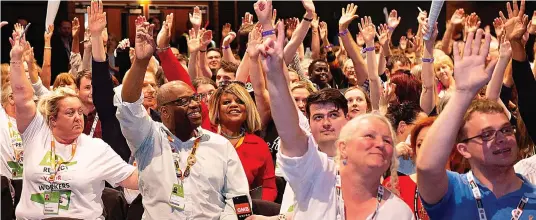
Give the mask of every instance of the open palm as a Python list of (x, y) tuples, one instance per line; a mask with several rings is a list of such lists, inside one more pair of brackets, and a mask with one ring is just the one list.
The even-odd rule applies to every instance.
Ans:
[(199, 51), (201, 46), (201, 41), (200, 39), (202, 35), (204, 32), (204, 30), (201, 30), (196, 34), (193, 28), (189, 30), (188, 43), (188, 48), (190, 53), (194, 53)]
[(490, 62), (486, 68), (486, 58), (489, 51), (489, 47), (491, 40), (491, 36), (489, 33), (485, 34), (485, 41), (482, 45), (481, 41), (485, 31), (478, 29), (476, 33), (470, 32), (467, 37), (467, 41), (462, 56), (459, 52), (458, 45), (454, 45), (454, 74), (456, 89), (460, 91), (469, 91), (475, 94), (481, 88), (490, 80), (492, 72), (494, 72), (489, 69), (493, 69), (497, 60)]
[(257, 16), (260, 23), (263, 24), (270, 24), (272, 21), (272, 1), (270, 0), (259, 0), (255, 3), (254, 4), (254, 10)]
[(371, 19), (369, 16), (365, 16), (367, 17), (362, 18), (360, 24), (358, 24), (359, 30), (363, 33), (363, 37), (366, 43), (369, 43), (374, 41), (375, 36), (376, 32), (375, 30), (374, 23), (373, 25)]
[(163, 25), (160, 31), (157, 36), (157, 44), (159, 48), (163, 48), (167, 46), (168, 45), (170, 40), (172, 27), (173, 23), (173, 13), (167, 15)]
[(346, 10), (344, 7), (342, 10), (342, 14), (340, 19), (339, 20), (339, 25), (340, 29), (344, 29), (348, 28), (349, 24), (355, 19), (358, 18), (358, 14), (357, 16), (356, 13), (358, 6), (352, 3), (347, 5)]
[(400, 24), (401, 18), (400, 16), (399, 18), (396, 10), (392, 10), (389, 15), (387, 24), (390, 29), (394, 29)]
[(87, 9), (88, 13), (88, 27), (91, 33), (95, 36), (100, 35), (106, 26), (107, 23), (106, 18), (106, 12), (103, 12), (103, 8), (102, 1), (92, 1), (90, 7), (89, 5)]
[(455, 11), (450, 20), (451, 24), (456, 24), (454, 25), (461, 24), (463, 22), (465, 13), (464, 11), (465, 10), (460, 8)]
[(154, 40), (152, 35), (154, 26), (153, 24), (149, 24), (144, 16), (140, 16), (135, 20), (136, 26), (135, 51), (136, 58), (141, 60), (150, 59), (153, 54), (155, 49)]
[(202, 18), (201, 12), (198, 6), (195, 6), (192, 14), (189, 14), (189, 19), (194, 28), (199, 28), (201, 26)]

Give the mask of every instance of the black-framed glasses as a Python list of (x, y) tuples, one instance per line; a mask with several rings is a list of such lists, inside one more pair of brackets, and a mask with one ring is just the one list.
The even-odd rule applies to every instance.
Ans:
[(508, 136), (515, 134), (516, 130), (516, 127), (513, 125), (509, 125), (497, 130), (491, 130), (485, 131), (478, 135), (473, 137), (462, 140), (462, 142), (467, 142), (473, 139), (478, 138), (482, 139), (484, 141), (490, 141), (496, 138), (498, 132), (502, 133), (503, 135)]
[(198, 94), (193, 94), (195, 95), (185, 97), (181, 97), (173, 101), (168, 102), (164, 104), (163, 105), (163, 106), (171, 104), (178, 106), (186, 106), (190, 104), (192, 100), (197, 101), (195, 102), (200, 102), (202, 95)]
[(222, 80), (224, 81), (220, 81), (218, 87), (224, 87), (228, 86), (232, 84), (237, 84), (245, 88), (246, 87), (244, 83), (240, 81)]

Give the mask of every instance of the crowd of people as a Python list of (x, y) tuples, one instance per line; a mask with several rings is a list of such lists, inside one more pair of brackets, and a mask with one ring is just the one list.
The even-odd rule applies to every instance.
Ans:
[[(9, 64), (2, 64), (1, 82), (0, 135), (2, 190), (2, 219), (289, 219), (482, 219), (532, 219), (536, 214), (536, 160), (532, 137), (536, 137), (536, 106), (531, 98), (536, 92), (536, 69), (525, 53), (529, 36), (536, 35), (536, 10), (531, 19), (525, 13), (525, 1), (509, 3), (493, 22), (493, 34), (490, 27), (482, 28), (479, 15), (459, 9), (447, 20), (446, 30), (438, 30), (437, 24), (428, 20), (428, 13), (422, 10), (416, 18), (419, 31), (401, 37), (396, 47), (392, 35), (402, 20), (395, 9), (389, 13), (385, 24), (373, 24), (371, 17), (357, 15), (358, 6), (352, 3), (343, 8), (339, 21), (337, 39), (329, 39), (327, 23), (318, 18), (313, 0), (301, 0), (306, 14), (301, 18), (277, 19), (271, 0), (259, 0), (252, 5), (257, 21), (247, 12), (237, 33), (228, 24), (224, 25), (219, 46), (213, 40), (213, 32), (202, 27), (201, 10), (196, 6), (188, 17), (192, 27), (187, 34), (188, 54), (182, 54), (170, 44), (174, 15), (170, 14), (158, 25), (140, 15), (135, 21), (136, 38), (118, 41), (107, 33), (107, 19), (101, 0), (95, 1), (87, 9), (89, 26), (84, 30), (77, 19), (61, 23), (60, 38), (53, 39), (54, 25), (49, 26), (44, 37), (43, 62), (41, 66), (35, 60), (33, 47), (26, 40), (26, 24), (13, 24)], [(242, 55), (232, 46), (237, 35), (242, 35), (247, 48)], [(357, 22), (359, 31), (354, 39), (348, 28)], [(311, 35), (310, 50), (303, 47), (310, 29)], [(84, 31), (84, 39), (78, 39), (79, 31)], [(61, 47), (59, 54), (52, 51)]]

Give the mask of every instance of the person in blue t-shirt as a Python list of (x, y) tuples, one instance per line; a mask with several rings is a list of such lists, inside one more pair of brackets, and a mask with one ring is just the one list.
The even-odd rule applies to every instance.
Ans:
[[(519, 152), (515, 136), (515, 127), (511, 125), (503, 108), (496, 100), (474, 99), (478, 92), (491, 78), (495, 62), (485, 65), (491, 39), (490, 33), (485, 34), (481, 28), (475, 32), (469, 32), (462, 56), (459, 52), (458, 46), (454, 44), (454, 63), (455, 89), (448, 104), (435, 122), (430, 128), (424, 141), (417, 159), (417, 180), (418, 188), (423, 205), (431, 219), (532, 219), (536, 214), (536, 188), (522, 177), (516, 174), (513, 167)], [(454, 146), (468, 161), (472, 169), (468, 174), (462, 174), (446, 171), (444, 167)], [(524, 50), (520, 40), (526, 29), (526, 25), (519, 25), (519, 30), (514, 26), (509, 38), (515, 52), (518, 47)], [(524, 1), (521, 1), (521, 10), (517, 10), (517, 4), (513, 4), (516, 12), (522, 17), (513, 16), (521, 22), (524, 9)], [(480, 43), (484, 36), (485, 42)]]

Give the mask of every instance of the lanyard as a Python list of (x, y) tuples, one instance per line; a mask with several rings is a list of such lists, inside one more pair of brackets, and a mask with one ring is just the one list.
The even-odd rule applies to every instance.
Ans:
[(13, 161), (19, 164), (19, 165), (22, 164), (23, 160), (22, 156), (23, 154), (23, 150), (22, 141), (20, 135), (21, 134), (12, 127), (14, 127), (9, 118), (8, 119), (8, 123), (9, 133), (11, 141), (11, 146), (14, 152)]
[[(345, 220), (346, 217), (345, 212), (344, 201), (342, 197), (342, 194), (341, 179), (339, 171), (337, 171), (336, 178), (336, 184), (337, 204), (337, 215), (336, 219), (339, 220)], [(376, 219), (381, 203), (384, 193), (384, 189), (381, 183), (378, 187), (377, 199), (377, 203), (376, 208), (373, 214), (371, 219)]]
[(95, 117), (93, 122), (92, 125), (89, 135), (90, 137), (94, 137), (94, 132), (98, 123), (99, 118), (98, 114), (95, 114)]
[(426, 212), (422, 209), (422, 203), (421, 206), (420, 210), (418, 206), (419, 202), (419, 196), (418, 187), (415, 188), (414, 203), (414, 215), (416, 220), (420, 220), (424, 219), (419, 217), (419, 214), (420, 212), (422, 217), (427, 216)]
[[(482, 202), (482, 197), (478, 186), (471, 171), (469, 172), (468, 172), (466, 176), (475, 199), (479, 215), (479, 219), (482, 220), (487, 220), (486, 214), (484, 208), (484, 206)], [(528, 202), (528, 198), (524, 196), (523, 196), (518, 204), (516, 209), (512, 211), (512, 216), (511, 220), (518, 220), (521, 215), (522, 215), (524, 207)]]
[(69, 160), (59, 162), (56, 157), (55, 148), (55, 142), (54, 137), (51, 142), (51, 159), (50, 157), (51, 165), (51, 174), (49, 177), (49, 182), (53, 182), (57, 173), (62, 164), (68, 164), (74, 157), (76, 150), (77, 146), (76, 142), (72, 144), (71, 145), (71, 156)]
[(168, 135), (168, 139), (171, 145), (173, 154), (175, 154), (174, 159), (174, 165), (176, 169), (176, 174), (178, 178), (182, 181), (183, 180), (190, 175), (190, 170), (192, 166), (196, 163), (196, 159), (195, 155), (201, 139), (201, 136), (197, 138), (194, 142), (194, 145), (192, 149), (190, 154), (187, 159), (187, 165), (184, 174), (180, 167), (179, 162), (180, 164), (180, 156), (175, 148), (171, 144), (173, 140), (170, 135)]
[(237, 149), (242, 145), (245, 138), (245, 136), (242, 136), (235, 145), (235, 147), (234, 145), (235, 149)]

